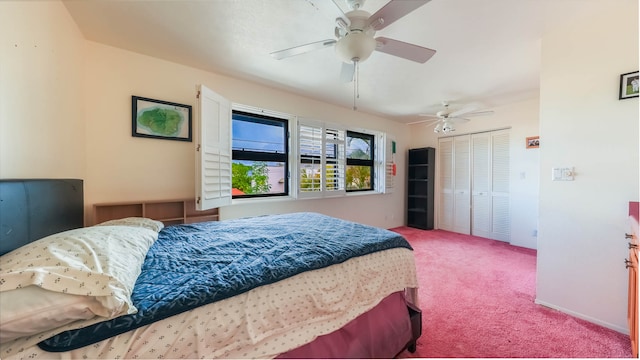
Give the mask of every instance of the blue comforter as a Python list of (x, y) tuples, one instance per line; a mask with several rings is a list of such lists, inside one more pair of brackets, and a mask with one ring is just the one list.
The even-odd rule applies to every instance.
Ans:
[(345, 261), (351, 258), (397, 247), (411, 248), (408, 242), (398, 234), (387, 230), (346, 221), (315, 213), (293, 213), (223, 221), (171, 226), (164, 228), (148, 253), (132, 295), (132, 301), (139, 311), (135, 314), (126, 315), (81, 329), (64, 332), (38, 344), (43, 350), (59, 352), (76, 349), (203, 305), (228, 298), (260, 286), (276, 282), (303, 272), (322, 268)]

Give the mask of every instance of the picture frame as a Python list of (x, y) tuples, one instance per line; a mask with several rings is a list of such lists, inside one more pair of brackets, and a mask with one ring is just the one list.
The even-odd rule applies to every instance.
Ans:
[(139, 137), (192, 142), (192, 106), (188, 105), (137, 96), (132, 96), (132, 137)]
[(640, 86), (639, 71), (634, 71), (636, 72), (632, 72), (620, 75), (619, 100), (638, 97), (640, 93)]
[(539, 140), (539, 136), (534, 136), (530, 137), (526, 137), (526, 148), (528, 149), (535, 148), (539, 148), (539, 144), (540, 144)]

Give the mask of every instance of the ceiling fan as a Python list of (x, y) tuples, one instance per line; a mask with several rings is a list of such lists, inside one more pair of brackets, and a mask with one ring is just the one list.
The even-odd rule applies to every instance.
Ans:
[[(345, 0), (347, 5), (351, 10), (345, 14), (336, 2), (338, 0), (331, 0), (336, 7), (335, 30), (334, 28), (335, 39), (328, 39), (273, 52), (269, 54), (276, 59), (281, 59), (333, 46), (338, 56), (343, 62), (340, 78), (346, 82), (355, 81), (354, 92), (354, 111), (355, 109), (355, 98), (358, 97), (357, 91), (358, 73), (358, 64), (369, 58), (373, 51), (378, 51), (420, 63), (424, 63), (432, 57), (436, 52), (435, 50), (385, 37), (374, 38), (376, 31), (381, 30), (425, 4), (431, 0), (391, 0), (373, 15), (361, 9), (366, 0)], [(328, 1), (326, 0), (306, 0), (313, 5), (314, 1)]]
[(481, 116), (493, 114), (494, 112), (490, 110), (479, 110), (479, 106), (475, 104), (465, 106), (457, 110), (450, 109), (450, 105), (448, 101), (442, 101), (442, 110), (441, 110), (434, 114), (419, 114), (419, 116), (428, 118), (429, 119), (410, 123), (413, 124), (428, 122), (430, 122), (429, 126), (435, 125), (434, 130), (435, 133), (442, 133), (447, 134), (453, 131), (455, 131), (454, 124), (458, 123), (462, 123), (470, 121), (467, 117)]

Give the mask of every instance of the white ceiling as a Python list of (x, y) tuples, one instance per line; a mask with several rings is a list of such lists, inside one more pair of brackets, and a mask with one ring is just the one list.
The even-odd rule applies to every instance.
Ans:
[[(333, 4), (327, 0), (123, 0), (62, 0), (86, 39), (217, 73), (250, 80), (349, 108), (353, 105), (353, 84), (340, 81), (341, 64), (332, 47), (280, 60), (270, 57), (271, 52), (334, 37)], [(422, 64), (378, 52), (360, 64), (360, 77), (358, 110), (387, 117), (405, 123), (421, 120), (418, 114), (438, 112), (442, 100), (450, 101), (454, 109), (468, 103), (480, 103), (482, 107), (491, 108), (530, 97), (539, 91), (540, 38), (545, 29), (556, 26), (568, 17), (589, 9), (592, 5), (605, 3), (610, 0), (433, 0), (375, 34), (438, 50), (430, 60)], [(367, 0), (363, 9), (373, 14), (389, 0)], [(343, 0), (335, 0), (345, 12), (349, 10)]]

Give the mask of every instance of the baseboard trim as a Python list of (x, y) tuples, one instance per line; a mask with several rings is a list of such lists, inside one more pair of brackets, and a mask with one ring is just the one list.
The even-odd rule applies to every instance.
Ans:
[(536, 304), (550, 308), (564, 313), (583, 320), (605, 327), (624, 334), (629, 335), (630, 333), (628, 328), (615, 325), (580, 313), (549, 303), (542, 301), (538, 299), (534, 299)]

